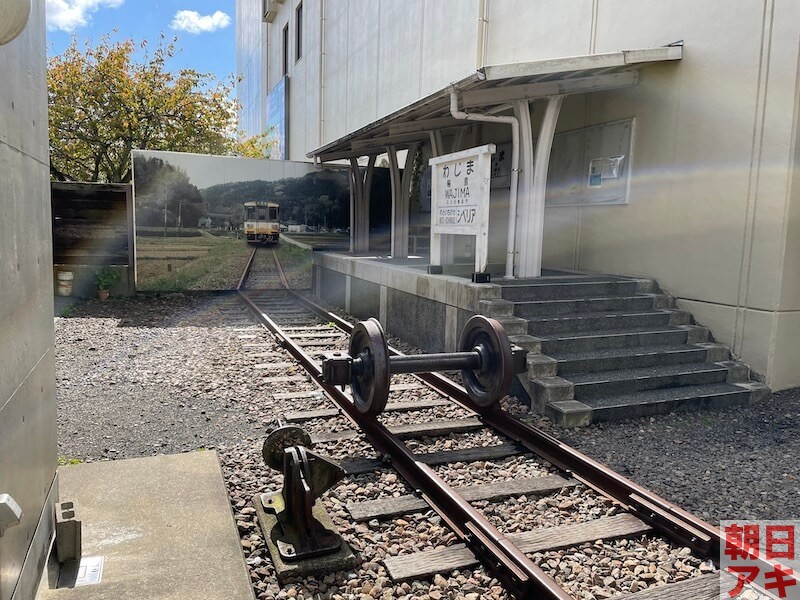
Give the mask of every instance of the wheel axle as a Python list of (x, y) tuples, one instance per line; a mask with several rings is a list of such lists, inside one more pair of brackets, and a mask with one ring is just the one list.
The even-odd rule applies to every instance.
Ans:
[(460, 370), (469, 396), (477, 404), (483, 407), (491, 405), (506, 394), (516, 373), (525, 370), (525, 351), (517, 347), (512, 348), (504, 329), (497, 320), (478, 315), (469, 320), (461, 334), (458, 352), (411, 355), (390, 356), (384, 332), (380, 322), (373, 318), (357, 323), (352, 331), (348, 353), (328, 353), (322, 363), (323, 379), (331, 385), (349, 385), (356, 406), (361, 413), (376, 415), (382, 413), (388, 399), (390, 375), (404, 373), (422, 373), (446, 370)]

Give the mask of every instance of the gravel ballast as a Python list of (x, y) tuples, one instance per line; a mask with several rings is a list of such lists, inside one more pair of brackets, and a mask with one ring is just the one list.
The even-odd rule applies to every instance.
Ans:
[[(380, 522), (352, 523), (345, 502), (410, 493), (402, 480), (389, 470), (347, 478), (326, 496), (328, 511), (364, 562), (356, 572), (306, 580), (279, 587), (250, 504), (253, 494), (280, 487), (280, 475), (265, 468), (259, 453), (267, 427), (285, 404), (274, 400), (264, 387), (263, 378), (299, 374), (298, 367), (269, 367), (289, 360), (270, 335), (253, 323), (232, 296), (209, 294), (174, 294), (103, 303), (91, 301), (76, 305), (69, 318), (55, 319), (60, 454), (66, 459), (94, 461), (209, 449), (217, 449), (258, 598), (506, 598), (504, 590), (482, 569), (468, 569), (422, 582), (393, 583), (381, 563), (382, 558), (455, 541), (431, 511)], [(709, 522), (730, 518), (790, 518), (796, 514), (799, 440), (789, 425), (800, 417), (800, 392), (793, 390), (777, 394), (765, 405), (595, 425), (585, 429), (561, 430), (534, 416), (534, 423)], [(617, 573), (614, 594), (698, 574), (700, 563), (681, 555), (681, 549), (656, 541), (644, 550), (622, 541), (534, 556), (546, 570), (555, 570), (566, 587), (583, 597), (600, 597), (610, 573), (601, 562), (605, 552), (629, 563), (631, 572)], [(505, 517), (519, 508), (516, 500), (478, 506), (500, 527), (506, 522), (513, 530), (561, 523), (564, 518), (557, 505), (568, 502), (587, 518), (614, 513), (610, 506), (580, 488), (564, 489), (551, 500), (533, 499), (528, 516)], [(548, 474), (552, 468), (535, 464), (530, 457), (512, 457), (487, 468), (485, 463), (449, 465), (435, 469), (455, 486), (483, 480), (486, 473), (499, 480)], [(409, 442), (418, 452), (503, 443), (503, 438), (482, 431)], [(364, 456), (370, 451), (360, 438), (319, 444), (318, 449), (339, 458)], [(649, 571), (648, 561), (673, 565), (662, 573)], [(293, 401), (295, 411), (321, 407), (318, 398), (306, 406)], [(305, 384), (285, 383), (278, 392), (306, 389)], [(405, 423), (411, 413), (396, 413), (390, 419)], [(461, 417), (460, 409), (446, 408), (440, 414)], [(327, 426), (321, 421), (309, 428), (323, 433)], [(638, 577), (642, 573), (653, 575), (652, 581)], [(562, 572), (561, 563), (570, 565), (569, 572)]]

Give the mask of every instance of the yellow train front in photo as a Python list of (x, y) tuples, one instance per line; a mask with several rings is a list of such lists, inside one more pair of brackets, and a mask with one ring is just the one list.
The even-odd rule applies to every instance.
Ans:
[(280, 231), (279, 212), (279, 204), (265, 201), (252, 201), (244, 203), (245, 212), (244, 231), (245, 236), (248, 243), (278, 243)]

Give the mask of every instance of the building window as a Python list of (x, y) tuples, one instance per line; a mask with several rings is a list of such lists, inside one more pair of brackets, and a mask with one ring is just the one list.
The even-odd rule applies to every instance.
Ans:
[(288, 73), (289, 55), (289, 28), (288, 24), (283, 28), (282, 37), (282, 74), (285, 75)]
[(296, 19), (295, 23), (296, 27), (295, 46), (295, 61), (299, 60), (302, 56), (302, 47), (303, 39), (302, 35), (303, 31), (303, 7), (302, 2), (296, 7)]

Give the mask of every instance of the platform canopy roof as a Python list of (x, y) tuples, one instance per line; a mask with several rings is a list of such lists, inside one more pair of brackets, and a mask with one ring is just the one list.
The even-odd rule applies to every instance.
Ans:
[(682, 56), (682, 45), (669, 46), (512, 63), (486, 66), (458, 81), (338, 139), (310, 152), (307, 156), (326, 161), (385, 153), (388, 146), (403, 148), (415, 142), (427, 139), (431, 131), (464, 126), (468, 123), (450, 116), (450, 92), (459, 92), (459, 110), (487, 112), (520, 100), (532, 100), (549, 96), (584, 93), (630, 87), (639, 83), (639, 69), (654, 63), (679, 60)]

